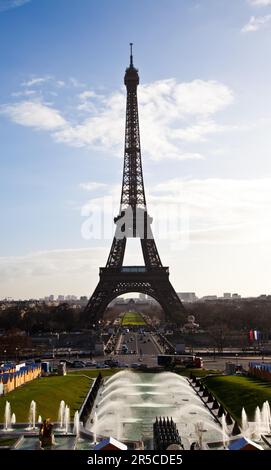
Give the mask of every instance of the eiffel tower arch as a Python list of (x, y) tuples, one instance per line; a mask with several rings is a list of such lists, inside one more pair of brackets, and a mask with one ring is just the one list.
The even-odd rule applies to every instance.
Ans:
[[(167, 322), (181, 323), (184, 319), (185, 310), (179, 298), (169, 280), (169, 268), (163, 266), (156, 246), (151, 227), (152, 220), (147, 211), (143, 177), (141, 154), (137, 95), (137, 87), (139, 83), (138, 71), (133, 64), (132, 44), (131, 43), (130, 65), (126, 70), (124, 80), (127, 92), (125, 138), (123, 177), (119, 215), (114, 219), (116, 229), (108, 259), (105, 267), (100, 268), (100, 280), (87, 305), (85, 312), (87, 317), (93, 324), (101, 319), (108, 304), (115, 298), (125, 293), (136, 292), (147, 294), (152, 297), (160, 304), (164, 311)], [(123, 266), (127, 238), (140, 238), (141, 245), (145, 266)]]

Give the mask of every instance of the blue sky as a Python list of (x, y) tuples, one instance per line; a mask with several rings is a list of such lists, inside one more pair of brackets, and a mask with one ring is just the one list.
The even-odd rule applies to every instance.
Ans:
[[(118, 211), (122, 170), (125, 108), (124, 72), (129, 60), (129, 42), (134, 41), (134, 61), (140, 72), (139, 103), (143, 165), (149, 210), (154, 217), (154, 230), (163, 263), (170, 266), (172, 281), (177, 291), (195, 291), (200, 295), (230, 291), (249, 296), (269, 292), (271, 219), (270, 202), (271, 165), (270, 152), (271, 95), (270, 90), (271, 0), (114, 0), (0, 0), (0, 43), (1, 65), (0, 108), (1, 169), (0, 176), (1, 239), (0, 252), (0, 297), (28, 298), (52, 294), (90, 294), (98, 279), (98, 267), (105, 264), (112, 238), (112, 218)], [(126, 262), (138, 262), (137, 240), (129, 240)], [(89, 230), (95, 219), (95, 234)], [(97, 223), (105, 219), (106, 229)]]

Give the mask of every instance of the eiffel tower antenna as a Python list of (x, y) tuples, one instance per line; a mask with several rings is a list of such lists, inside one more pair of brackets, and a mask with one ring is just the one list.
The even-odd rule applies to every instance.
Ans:
[[(133, 66), (133, 43), (130, 43), (130, 66), (125, 70), (124, 82), (127, 92), (123, 176), (119, 214), (114, 219), (116, 229), (109, 255), (105, 267), (100, 268), (100, 280), (86, 307), (85, 313), (92, 323), (100, 321), (107, 306), (112, 300), (120, 295), (131, 292), (138, 292), (146, 294), (152, 297), (160, 304), (164, 311), (166, 320), (176, 323), (181, 323), (184, 319), (185, 310), (179, 298), (169, 280), (169, 267), (163, 267), (151, 229), (152, 218), (148, 215), (143, 178), (138, 110), (137, 89), (139, 82), (138, 70)], [(123, 266), (127, 238), (140, 238), (141, 245), (145, 266)]]
[(133, 43), (130, 43), (130, 67), (133, 67)]

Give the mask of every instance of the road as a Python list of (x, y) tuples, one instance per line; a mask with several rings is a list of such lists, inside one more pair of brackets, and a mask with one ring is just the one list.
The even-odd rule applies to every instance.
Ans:
[[(152, 367), (157, 365), (157, 355), (163, 353), (160, 347), (156, 341), (155, 337), (152, 333), (146, 332), (145, 335), (138, 332), (132, 332), (126, 333), (122, 333), (117, 344), (115, 352), (114, 350), (114, 355), (119, 360), (129, 365), (140, 362), (147, 365)], [(124, 354), (122, 351), (122, 346), (125, 344), (128, 348), (128, 352)]]
[[(139, 353), (137, 354), (119, 354), (108, 356), (95, 356), (93, 359), (99, 363), (103, 363), (105, 359), (112, 358), (116, 359), (121, 362), (130, 366), (135, 363), (140, 364), (146, 364), (149, 368), (153, 367), (157, 367), (157, 354), (160, 354), (161, 351), (157, 352), (157, 346), (152, 342), (143, 343), (142, 348), (142, 357)], [(226, 366), (226, 362), (234, 362), (235, 364), (242, 365), (246, 371), (248, 368), (249, 361), (262, 362), (262, 356), (250, 357), (238, 357), (237, 359), (232, 357), (218, 357), (214, 358), (203, 357), (203, 365), (204, 369), (210, 369), (214, 370), (225, 371)], [(271, 362), (270, 357), (265, 357), (263, 362), (269, 363)], [(139, 339), (137, 339), (138, 343), (138, 347), (140, 348), (141, 343)], [(78, 357), (72, 357), (71, 360), (78, 360)], [(130, 342), (131, 345), (136, 343), (136, 340)], [(59, 358), (55, 363), (56, 365), (59, 361)], [(87, 369), (82, 368), (81, 370), (83, 371)], [(73, 371), (72, 367), (69, 371)]]
[[(120, 361), (130, 365), (133, 363), (142, 362), (150, 367), (154, 367), (157, 366), (157, 354), (164, 354), (160, 347), (155, 340), (155, 336), (147, 331), (145, 336), (137, 332), (130, 332), (121, 335), (117, 344), (115, 354)], [(263, 360), (262, 356), (247, 356), (239, 354), (236, 357), (232, 356), (203, 356), (203, 367), (206, 369), (225, 371), (227, 362), (232, 362), (237, 365), (241, 365), (246, 370), (248, 370), (248, 366), (250, 361), (261, 362)], [(121, 353), (122, 345), (126, 343), (130, 351), (126, 354)], [(270, 357), (265, 357), (263, 362), (271, 363)]]
[(155, 339), (153, 334), (148, 332), (144, 335), (138, 332), (131, 332), (123, 334), (123, 332), (119, 347), (120, 351), (125, 343), (128, 348), (128, 354), (133, 353), (137, 355), (156, 355), (161, 353), (161, 350)]
[(241, 365), (245, 370), (249, 370), (248, 369), (249, 362), (264, 362), (269, 363), (271, 362), (270, 357), (264, 358), (264, 361), (262, 357), (263, 356), (245, 357), (247, 356), (229, 357), (223, 356), (225, 357), (216, 356), (215, 358), (213, 357), (203, 357), (203, 362), (205, 370), (206, 369), (218, 370), (225, 371), (226, 367), (226, 363), (229, 362), (235, 363), (237, 365)]

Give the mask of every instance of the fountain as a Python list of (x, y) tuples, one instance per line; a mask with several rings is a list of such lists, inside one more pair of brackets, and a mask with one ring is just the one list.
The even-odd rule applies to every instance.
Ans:
[(74, 420), (73, 433), (78, 437), (79, 437), (80, 431), (80, 426), (79, 413), (77, 410), (74, 415)]
[(28, 429), (35, 430), (36, 428), (36, 402), (33, 400), (32, 400), (30, 405), (29, 414), (29, 424)]
[(260, 440), (261, 436), (261, 414), (259, 406), (257, 406), (255, 412), (254, 427), (253, 436), (252, 436), (256, 441)]
[(10, 402), (6, 401), (4, 417), (4, 430), (6, 431), (10, 431), (11, 429), (11, 409)]
[(241, 427), (242, 433), (244, 436), (257, 441), (261, 441), (261, 437), (263, 434), (268, 435), (271, 431), (271, 419), (270, 406), (268, 401), (265, 401), (262, 406), (261, 411), (258, 405), (256, 408), (254, 415), (254, 421), (249, 422), (244, 408), (242, 409), (241, 420), (242, 424)]
[(93, 425), (92, 429), (93, 435), (93, 441), (95, 445), (97, 442), (97, 432), (98, 420), (96, 411), (94, 412), (93, 421)]
[(70, 409), (66, 404), (65, 408), (64, 417), (64, 430), (65, 434), (69, 434), (70, 432)]
[(270, 406), (268, 401), (265, 401), (262, 406), (261, 414), (261, 418), (262, 428), (263, 433), (269, 434), (271, 431), (271, 419)]
[(203, 423), (201, 422), (197, 422), (195, 425), (195, 432), (197, 436), (198, 440), (199, 449), (202, 450), (203, 448), (203, 434), (204, 430)]
[(241, 417), (241, 431), (244, 436), (247, 437), (250, 435), (249, 426), (248, 420), (246, 412), (244, 408), (242, 408)]
[(12, 425), (16, 424), (16, 417), (15, 413), (12, 413), (11, 419), (11, 423)]
[(118, 441), (119, 439), (119, 442), (122, 438), (123, 423), (119, 420), (117, 420), (116, 425), (116, 435)]
[(65, 402), (62, 400), (61, 400), (58, 413), (58, 420), (60, 429), (63, 430), (64, 426), (65, 409)]
[(225, 414), (223, 414), (221, 419), (222, 433), (223, 445), (224, 449), (226, 449), (228, 445), (229, 441), (229, 435), (228, 428), (226, 420), (226, 418)]
[(93, 410), (86, 424), (86, 428), (93, 433), (94, 442), (96, 442), (97, 435), (114, 437), (120, 440), (124, 439), (149, 443), (152, 437), (153, 422), (157, 416), (165, 417), (170, 415), (176, 424), (181, 436), (186, 439), (186, 448), (190, 448), (191, 443), (198, 439), (198, 435), (194, 428), (198, 422), (203, 422), (204, 441), (220, 442), (222, 448), (223, 432), (220, 426), (189, 383), (187, 378), (171, 372), (164, 372), (157, 374), (122, 371), (105, 380), (103, 386), (98, 394)]
[[(215, 399), (211, 405), (211, 396), (208, 392), (207, 402), (203, 404), (202, 400), (186, 378), (172, 372), (146, 373), (123, 371), (109, 378), (105, 378), (92, 405), (92, 411), (86, 422), (86, 429), (92, 433), (93, 439), (92, 445), (97, 443), (100, 437), (114, 437), (119, 440), (143, 442), (146, 448), (152, 448), (153, 424), (158, 415), (162, 420), (167, 417), (172, 418), (182, 439), (184, 449), (189, 449), (196, 445), (202, 449), (225, 449), (234, 436), (241, 434), (261, 444), (271, 445), (271, 422), (270, 403), (266, 401), (256, 408), (254, 420), (249, 422), (246, 410), (242, 407), (241, 418), (241, 430), (228, 413)], [(62, 432), (58, 436), (54, 448), (68, 448), (76, 443), (84, 449), (84, 439), (79, 439), (80, 431), (80, 424), (79, 411), (75, 412), (73, 422), (73, 437), (71, 433), (70, 407), (62, 400), (59, 405), (57, 430)], [(37, 436), (31, 435), (37, 430), (36, 423), (42, 424), (42, 416), (36, 416), (36, 403), (32, 399), (29, 411), (29, 424), (27, 430), (32, 432), (27, 434), (20, 448), (34, 448), (37, 444)], [(4, 424), (3, 429), (8, 432), (16, 422), (15, 414), (11, 412), (10, 402), (6, 402)], [(216, 421), (220, 415), (220, 424)], [(213, 409), (217, 410), (212, 414)]]

